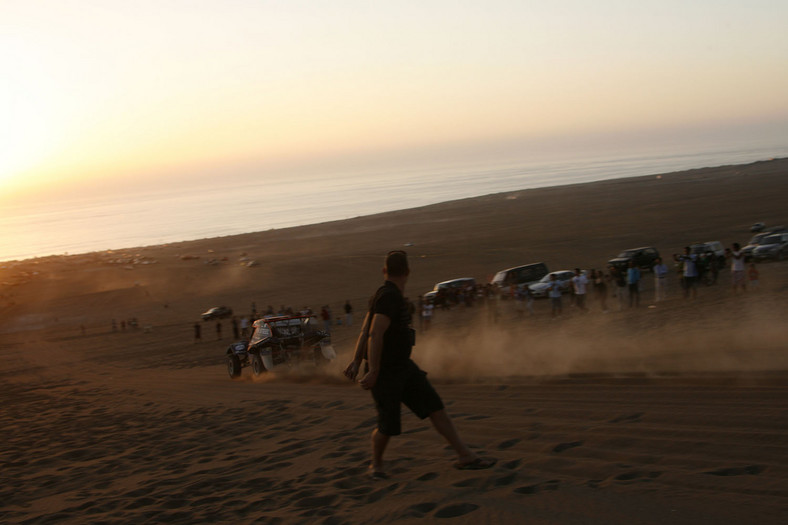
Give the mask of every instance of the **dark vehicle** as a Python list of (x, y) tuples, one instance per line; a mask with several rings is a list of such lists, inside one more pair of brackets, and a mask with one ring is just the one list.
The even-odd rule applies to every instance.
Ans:
[(435, 285), (433, 291), (438, 292), (445, 291), (443, 290), (453, 289), (457, 290), (461, 289), (465, 289), (469, 287), (475, 287), (476, 283), (475, 278), (459, 278), (451, 280), (438, 283)]
[(436, 304), (442, 304), (447, 300), (448, 296), (452, 296), (456, 297), (457, 294), (469, 289), (475, 289), (476, 283), (475, 278), (459, 278), (441, 282), (436, 284), (432, 290), (423, 295), (423, 300)]
[(784, 232), (770, 235), (761, 240), (761, 244), (753, 250), (752, 257), (755, 261), (774, 260), (780, 261), (788, 256), (788, 233)]
[(710, 241), (702, 243), (695, 243), (690, 246), (691, 253), (699, 256), (706, 257), (711, 256), (715, 257), (719, 268), (723, 268), (726, 262), (725, 249), (721, 242), (717, 241)]
[(519, 286), (517, 287), (528, 286), (537, 282), (549, 273), (548, 267), (542, 262), (538, 262), (507, 269), (497, 272), (490, 283), (497, 286), (504, 294), (509, 292), (511, 286)]
[(261, 318), (253, 323), (254, 331), (248, 343), (244, 341), (234, 343), (229, 346), (226, 352), (227, 368), (229, 376), (234, 379), (240, 377), (243, 368), (251, 365), (254, 376), (258, 376), (281, 365), (293, 365), (306, 362), (321, 365), (336, 358), (336, 354), (329, 341), (329, 333), (314, 327), (317, 321), (315, 317), (304, 315), (296, 316), (281, 316)]
[(741, 248), (747, 262), (751, 261), (753, 252), (762, 242), (765, 238), (776, 233), (781, 233), (786, 230), (783, 226), (779, 226), (770, 228), (766, 231), (758, 233), (752, 237), (747, 245)]
[(622, 252), (615, 258), (609, 260), (607, 264), (621, 270), (628, 268), (630, 261), (634, 261), (636, 266), (641, 269), (652, 270), (656, 259), (660, 257), (658, 250), (653, 247), (641, 247), (639, 248), (629, 249)]
[(224, 306), (219, 306), (211, 308), (207, 311), (201, 314), (202, 319), (205, 321), (209, 321), (209, 320), (226, 318), (232, 316), (232, 309)]

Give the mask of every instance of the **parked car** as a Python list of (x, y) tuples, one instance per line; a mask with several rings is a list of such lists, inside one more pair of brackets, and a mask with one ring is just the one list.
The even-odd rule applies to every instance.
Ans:
[(274, 370), (277, 366), (297, 364), (303, 362), (310, 362), (320, 365), (335, 359), (336, 354), (329, 341), (329, 334), (315, 326), (317, 318), (307, 315), (279, 316), (265, 317), (254, 322), (253, 326), (254, 330), (251, 338), (248, 342), (242, 341), (231, 344), (225, 352), (228, 375), (233, 379), (240, 377), (243, 367), (251, 366), (255, 376)]
[(751, 232), (760, 232), (764, 230), (765, 228), (765, 223), (761, 222), (757, 222), (752, 225), (750, 229)]
[(575, 275), (574, 271), (568, 270), (552, 271), (536, 283), (531, 284), (528, 288), (532, 296), (536, 298), (540, 298), (547, 297), (551, 283), (551, 275), (555, 275), (560, 289), (562, 293), (567, 292), (571, 287), (571, 280)]
[(767, 237), (776, 233), (780, 233), (785, 231), (785, 227), (780, 226), (770, 228), (766, 231), (758, 233), (752, 237), (747, 245), (742, 248), (745, 257), (745, 261), (749, 262), (752, 258), (752, 253), (762, 242)]
[(640, 247), (626, 250), (618, 254), (618, 256), (608, 261), (606, 265), (615, 267), (620, 270), (628, 268), (630, 261), (634, 261), (638, 268), (651, 270), (655, 264), (655, 260), (660, 257), (658, 250), (653, 247)]
[(546, 264), (542, 262), (538, 262), (506, 269), (497, 272), (491, 281), (492, 284), (497, 286), (504, 294), (508, 293), (512, 285), (517, 286), (528, 286), (538, 281), (548, 274), (549, 270)]
[(788, 256), (788, 232), (783, 232), (770, 235), (761, 240), (761, 244), (753, 250), (752, 257), (755, 261), (774, 260), (782, 260)]
[(226, 318), (232, 316), (233, 312), (231, 308), (224, 306), (220, 306), (216, 307), (213, 307), (200, 315), (204, 321), (209, 321), (209, 320)]

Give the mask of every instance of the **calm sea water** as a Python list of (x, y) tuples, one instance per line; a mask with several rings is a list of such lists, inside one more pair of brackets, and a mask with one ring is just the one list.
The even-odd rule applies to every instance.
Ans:
[(273, 229), (342, 219), (507, 191), (654, 174), (694, 168), (744, 163), (778, 157), (788, 157), (788, 142), (769, 138), (745, 143), (686, 144), (665, 149), (648, 146), (622, 151), (613, 148), (573, 149), (571, 155), (558, 152), (505, 161), (461, 162), (415, 167), (324, 173), (318, 171), (300, 176), (289, 175), (272, 182), (253, 178), (220, 179), (175, 187), (164, 186), (106, 195), (87, 200), (26, 204), (14, 209), (0, 210), (0, 261), (69, 253), (73, 254), (160, 244)]

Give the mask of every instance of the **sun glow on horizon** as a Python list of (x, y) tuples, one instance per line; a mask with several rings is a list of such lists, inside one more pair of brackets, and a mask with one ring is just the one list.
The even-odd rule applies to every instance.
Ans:
[(10, 81), (0, 84), (0, 195), (44, 186), (57, 187), (122, 179), (132, 181), (208, 167), (296, 162), (354, 153), (428, 148), (509, 138), (590, 134), (653, 128), (677, 128), (773, 118), (788, 122), (788, 43), (780, 21), (788, 18), (788, 3), (766, 0), (691, 5), (675, 0), (629, 4), (608, 0), (592, 5), (576, 0), (561, 6), (533, 6), (505, 0), (471, 6), (441, 1), (428, 5), (410, 0), (388, 4), (353, 2), (321, 5), (299, 0), (281, 4), (240, 1), (229, 6), (214, 0), (197, 0), (186, 7), (178, 3), (11, 1), (0, 3), (0, 69)]

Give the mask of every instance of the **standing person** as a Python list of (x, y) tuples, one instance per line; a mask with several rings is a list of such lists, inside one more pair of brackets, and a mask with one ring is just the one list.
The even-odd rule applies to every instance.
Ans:
[(216, 328), (217, 340), (221, 340), (222, 338), (222, 325), (221, 321), (217, 321)]
[(732, 280), (732, 287), (734, 294), (739, 287), (743, 293), (745, 290), (745, 257), (743, 252), (741, 251), (739, 243), (734, 243), (731, 250), (728, 255), (732, 260), (731, 268), (732, 272), (731, 278)]
[(583, 311), (587, 311), (586, 302), (586, 297), (588, 280), (578, 267), (575, 270), (575, 275), (572, 279), (572, 283), (575, 300), (575, 305)]
[(351, 326), (353, 321), (353, 308), (349, 300), (346, 300), (346, 302), (344, 306), (345, 315), (346, 319), (346, 326)]
[(194, 325), (194, 343), (202, 342), (201, 341), (201, 324), (197, 321)]
[(684, 289), (684, 295), (685, 299), (691, 296), (696, 299), (697, 293), (698, 279), (699, 275), (697, 265), (697, 255), (691, 253), (690, 247), (684, 247), (684, 255), (674, 255), (674, 260), (683, 264), (682, 281)]
[(411, 359), (411, 352), (415, 338), (407, 303), (403, 294), (410, 272), (406, 254), (402, 251), (394, 251), (387, 254), (383, 271), (385, 282), (374, 295), (355, 348), (354, 358), (347, 366), (344, 373), (350, 380), (356, 380), (362, 360), (366, 357), (369, 371), (358, 381), (363, 389), (370, 390), (375, 401), (378, 417), (377, 427), (372, 434), (372, 460), (368, 470), (373, 480), (384, 479), (388, 476), (383, 469), (383, 456), (391, 437), (401, 434), (401, 407), (403, 403), (421, 419), (429, 418), (438, 433), (444, 437), (457, 454), (457, 461), (454, 466), (459, 469), (486, 469), (493, 466), (497, 460), (480, 458), (461, 440), (439, 396), (427, 379), (426, 375)]
[(655, 263), (652, 269), (655, 279), (655, 302), (665, 301), (666, 295), (667, 278), (669, 270), (668, 266), (664, 263), (660, 257), (655, 259)]
[(328, 306), (324, 305), (321, 310), (321, 317), (323, 321), (324, 325), (324, 329), (326, 333), (330, 334), (331, 330), (331, 314)]
[(755, 263), (751, 263), (749, 267), (748, 272), (749, 286), (751, 290), (757, 290), (759, 285), (759, 271), (756, 266)]
[(595, 269), (591, 271), (591, 280), (595, 295), (596, 301), (598, 301), (604, 313), (608, 313), (607, 300), (607, 286), (605, 276), (602, 270), (597, 272)]
[(636, 266), (635, 261), (630, 261), (627, 271), (627, 282), (629, 293), (629, 307), (631, 308), (639, 306), (639, 283), (641, 278), (640, 269)]
[(431, 321), (434, 311), (434, 304), (429, 300), (424, 300), (422, 306), (420, 314), (422, 318), (422, 330), (427, 331), (430, 327)]
[(249, 334), (249, 325), (250, 327), (249, 319), (245, 316), (241, 318), (240, 327), (241, 325), (241, 335), (244, 339), (248, 338)]
[(619, 268), (614, 266), (610, 266), (610, 274), (616, 288), (616, 295), (618, 299), (619, 307), (619, 311), (623, 311), (625, 307), (625, 299), (627, 292), (627, 282), (623, 271)]
[(237, 318), (233, 316), (231, 320), (231, 326), (233, 334), (233, 340), (236, 341), (240, 338), (239, 326)]
[(548, 294), (551, 302), (551, 316), (554, 318), (562, 314), (562, 309), (561, 290), (555, 274), (550, 274), (549, 290)]

